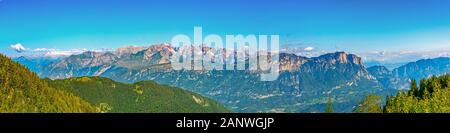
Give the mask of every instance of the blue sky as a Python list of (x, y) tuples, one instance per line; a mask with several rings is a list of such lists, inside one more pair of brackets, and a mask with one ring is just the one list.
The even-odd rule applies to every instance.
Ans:
[(264, 0), (260, 1), (248, 0), (141, 0), (0, 0), (0, 52), (10, 55), (17, 54), (9, 46), (20, 42), (26, 49), (49, 48), (64, 50), (87, 48), (86, 49), (116, 48), (128, 45), (148, 45), (163, 42), (169, 42), (172, 37), (177, 34), (185, 34), (192, 35), (194, 26), (202, 26), (204, 35), (212, 33), (221, 35), (232, 34), (278, 34), (283, 45), (306, 47), (313, 47), (317, 50), (328, 51), (341, 50), (358, 53), (377, 51), (426, 51), (450, 49), (450, 24), (450, 1), (446, 0)]

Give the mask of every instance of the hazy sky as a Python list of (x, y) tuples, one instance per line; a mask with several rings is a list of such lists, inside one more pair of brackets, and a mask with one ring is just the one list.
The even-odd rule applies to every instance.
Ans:
[(26, 49), (48, 48), (61, 50), (84, 49), (118, 48), (127, 45), (148, 45), (161, 42), (169, 42), (172, 37), (177, 34), (185, 34), (192, 35), (194, 26), (202, 26), (204, 35), (211, 33), (222, 35), (231, 34), (278, 34), (282, 44), (286, 45), (304, 47), (311, 47), (317, 50), (329, 51), (342, 50), (358, 53), (362, 52), (385, 51), (426, 51), (450, 49), (450, 1), (446, 0), (261, 0), (198, 0), (192, 1), (182, 0), (64, 0), (0, 0), (0, 53), (16, 54), (9, 46), (19, 43)]

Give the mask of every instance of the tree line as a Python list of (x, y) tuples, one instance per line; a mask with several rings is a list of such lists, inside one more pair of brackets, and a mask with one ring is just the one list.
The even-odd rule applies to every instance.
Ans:
[(387, 96), (384, 105), (382, 103), (383, 97), (372, 94), (370, 94), (361, 102), (353, 109), (355, 113), (450, 113), (450, 74), (446, 74), (441, 76), (433, 76), (429, 78), (421, 79), (418, 85), (416, 80), (411, 80), (411, 85), (409, 91), (398, 91), (395, 96)]

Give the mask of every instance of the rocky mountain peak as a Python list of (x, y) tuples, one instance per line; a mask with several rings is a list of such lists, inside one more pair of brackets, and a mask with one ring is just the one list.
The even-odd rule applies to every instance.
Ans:
[(338, 52), (336, 53), (338, 56), (339, 61), (341, 61), (341, 63), (347, 63), (348, 62), (347, 58), (347, 54), (344, 52)]
[(290, 53), (280, 53), (280, 70), (283, 71), (293, 71), (298, 70), (299, 67), (303, 64), (309, 60), (307, 57), (298, 56), (294, 54)]
[(320, 60), (326, 61), (332, 63), (332, 64), (339, 63), (343, 64), (347, 63), (351, 63), (357, 65), (363, 65), (363, 62), (361, 58), (353, 54), (348, 54), (344, 52), (334, 52), (336, 53), (331, 53), (322, 55), (318, 57), (316, 57)]

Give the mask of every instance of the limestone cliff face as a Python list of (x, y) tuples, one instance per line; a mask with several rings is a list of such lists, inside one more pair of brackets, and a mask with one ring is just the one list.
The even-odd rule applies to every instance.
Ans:
[(295, 55), (296, 54), (281, 53), (280, 56), (280, 71), (297, 71), (300, 67), (302, 65), (308, 61), (310, 60), (308, 58)]

